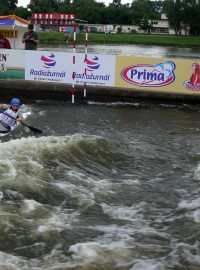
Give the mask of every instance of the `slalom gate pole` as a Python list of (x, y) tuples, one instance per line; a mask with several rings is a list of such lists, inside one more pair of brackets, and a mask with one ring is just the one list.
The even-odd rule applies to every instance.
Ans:
[(73, 83), (72, 86), (72, 103), (74, 103), (75, 95), (75, 80), (76, 74), (75, 70), (76, 58), (76, 29), (77, 27), (76, 22), (75, 20), (74, 27), (74, 31), (73, 46), (73, 64), (74, 70), (72, 74)]
[[(87, 61), (88, 47), (88, 23), (86, 23), (86, 28), (85, 43), (85, 57), (84, 61), (85, 65), (85, 81), (86, 79), (86, 74), (87, 70), (86, 65)], [(86, 80), (84, 83), (84, 97), (86, 97)]]

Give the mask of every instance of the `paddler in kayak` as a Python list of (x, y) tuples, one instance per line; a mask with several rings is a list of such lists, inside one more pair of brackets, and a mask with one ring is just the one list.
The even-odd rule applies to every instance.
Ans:
[(10, 131), (11, 129), (11, 127), (15, 126), (17, 122), (21, 122), (24, 125), (26, 125), (25, 121), (21, 112), (20, 111), (20, 107), (21, 103), (20, 99), (16, 98), (13, 98), (10, 103), (10, 105), (2, 104), (0, 104), (0, 110), (4, 110), (0, 112), (0, 133), (6, 133)]

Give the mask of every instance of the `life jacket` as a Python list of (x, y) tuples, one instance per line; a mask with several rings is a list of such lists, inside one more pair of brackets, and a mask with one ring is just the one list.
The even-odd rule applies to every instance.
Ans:
[(0, 121), (4, 123), (6, 125), (11, 127), (15, 125), (16, 124), (16, 120), (18, 117), (18, 113), (19, 113), (17, 109), (17, 111), (13, 111), (11, 108), (11, 105), (9, 108), (4, 111), (4, 112), (0, 114)]

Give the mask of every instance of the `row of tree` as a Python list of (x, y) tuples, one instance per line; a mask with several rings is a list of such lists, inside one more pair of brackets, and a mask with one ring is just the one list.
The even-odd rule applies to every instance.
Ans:
[(32, 13), (51, 13), (55, 12), (62, 13), (71, 13), (75, 14), (77, 18), (88, 21), (90, 23), (113, 24), (132, 24), (140, 26), (142, 29), (147, 30), (152, 27), (149, 20), (160, 19), (161, 13), (165, 13), (167, 15), (171, 28), (175, 30), (176, 34), (180, 34), (182, 30), (189, 28), (191, 34), (200, 35), (200, 0), (159, 0), (155, 1), (149, 0), (135, 0), (130, 4), (121, 4), (121, 0), (114, 0), (107, 7), (102, 0), (102, 2), (97, 2), (93, 0), (30, 0), (30, 4), (26, 8), (22, 7), (17, 7), (18, 0), (0, 0), (0, 15), (4, 15), (13, 13), (25, 19), (30, 18)]

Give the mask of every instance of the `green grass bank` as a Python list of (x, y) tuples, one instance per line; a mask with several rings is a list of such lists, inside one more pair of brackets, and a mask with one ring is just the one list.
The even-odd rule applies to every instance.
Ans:
[[(200, 36), (185, 36), (163, 35), (155, 35), (127, 34), (123, 33), (119, 34), (115, 34), (93, 33), (89, 33), (88, 40), (89, 44), (139, 44), (148, 45), (169, 46), (173, 46), (189, 48), (200, 48)], [(39, 34), (40, 42), (42, 43), (57, 44), (55, 43), (64, 44), (73, 44), (73, 34), (70, 35), (58, 32), (40, 32)], [(82, 34), (77, 34), (77, 44), (85, 42), (85, 34), (81, 33)]]

